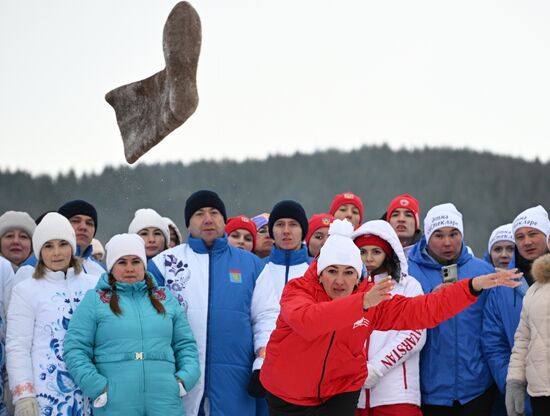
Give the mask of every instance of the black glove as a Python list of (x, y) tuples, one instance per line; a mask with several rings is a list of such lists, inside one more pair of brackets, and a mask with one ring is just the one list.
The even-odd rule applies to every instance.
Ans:
[(266, 390), (262, 385), (260, 381), (260, 370), (253, 370), (247, 390), (250, 395), (257, 398), (265, 398), (266, 394)]

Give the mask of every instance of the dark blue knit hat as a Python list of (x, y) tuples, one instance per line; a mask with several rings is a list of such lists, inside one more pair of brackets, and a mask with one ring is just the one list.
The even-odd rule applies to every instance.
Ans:
[(223, 217), (225, 222), (227, 222), (227, 217), (224, 203), (216, 193), (212, 191), (208, 190), (200, 190), (195, 192), (189, 196), (186, 202), (185, 209), (185, 221), (186, 227), (189, 227), (189, 223), (190, 219), (195, 212), (202, 208), (208, 207), (215, 208), (221, 213)]
[(94, 222), (95, 226), (94, 236), (97, 231), (98, 225), (98, 221), (97, 212), (94, 206), (87, 202), (83, 200), (73, 200), (67, 202), (58, 209), (58, 213), (70, 220), (70, 218), (76, 215), (86, 215), (92, 218)]
[(302, 240), (304, 240), (308, 230), (308, 221), (306, 213), (301, 204), (293, 200), (282, 200), (275, 205), (270, 213), (268, 225), (269, 234), (273, 239), (273, 227), (276, 221), (282, 218), (290, 218), (296, 220), (300, 224), (302, 231)]

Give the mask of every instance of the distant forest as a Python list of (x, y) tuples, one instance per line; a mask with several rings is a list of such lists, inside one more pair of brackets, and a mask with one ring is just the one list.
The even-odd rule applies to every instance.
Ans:
[(291, 156), (270, 156), (266, 160), (228, 161), (200, 161), (188, 164), (174, 163), (147, 165), (143, 164), (133, 167), (105, 168), (102, 173), (78, 177), (72, 172), (64, 175), (32, 177), (29, 173), (0, 171), (0, 213), (10, 210), (23, 210), (35, 217), (48, 210), (55, 210), (64, 202), (71, 199), (85, 199), (96, 206), (99, 216), (97, 237), (104, 243), (113, 234), (126, 231), (136, 209), (144, 207), (154, 208), (162, 215), (171, 217), (185, 234), (183, 211), (186, 198), (197, 189), (211, 189), (219, 193), (226, 205), (229, 216), (243, 214), (252, 216), (269, 210), (280, 199), (295, 199), (302, 203), (308, 215), (327, 211), (335, 194), (348, 191), (358, 194), (365, 203), (365, 220), (378, 219), (385, 211), (390, 200), (399, 193), (411, 193), (419, 199), (421, 207), (421, 219), (432, 205), (452, 201), (464, 215), (465, 239), (479, 257), (483, 255), (490, 232), (497, 226), (509, 222), (523, 209), (539, 204), (550, 210), (550, 164), (464, 150), (432, 149), (392, 151), (388, 146), (375, 147), (367, 146), (350, 152), (332, 150), (306, 154), (297, 153)]

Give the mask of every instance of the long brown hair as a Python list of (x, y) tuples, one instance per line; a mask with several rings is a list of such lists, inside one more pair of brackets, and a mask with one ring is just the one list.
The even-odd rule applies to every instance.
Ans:
[[(47, 268), (41, 257), (38, 261), (32, 276), (33, 278), (37, 279), (44, 278), (45, 274)], [(72, 256), (69, 264), (69, 268), (74, 268), (75, 274), (81, 273), (82, 269), (82, 260), (73, 255)]]
[[(120, 307), (119, 302), (116, 286), (116, 282), (117, 282), (112, 273), (108, 273), (108, 282), (110, 286), (111, 290), (111, 297), (109, 303), (110, 308), (113, 313), (118, 316), (122, 315), (122, 311)], [(150, 300), (152, 305), (159, 314), (165, 315), (165, 309), (162, 303), (154, 296), (153, 291), (155, 288), (152, 279), (146, 272), (144, 281), (146, 282), (148, 292), (148, 296)]]

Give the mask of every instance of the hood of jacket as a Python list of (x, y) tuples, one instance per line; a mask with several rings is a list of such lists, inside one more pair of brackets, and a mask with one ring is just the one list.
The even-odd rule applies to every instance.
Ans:
[(369, 234), (378, 236), (379, 237), (390, 244), (400, 263), (400, 278), (405, 278), (408, 274), (408, 266), (406, 257), (403, 248), (395, 231), (391, 225), (387, 222), (382, 220), (372, 220), (374, 221), (369, 221), (363, 224), (354, 231), (351, 238), (354, 240), (360, 236)]
[(550, 254), (545, 254), (534, 261), (533, 265), (531, 270), (533, 278), (536, 282), (543, 284), (550, 282)]
[[(424, 235), (421, 240), (412, 248), (409, 254), (409, 259), (413, 261), (419, 265), (427, 268), (441, 270), (442, 264), (438, 263), (427, 254), (427, 243)], [(463, 240), (461, 248), (461, 251), (456, 262), (457, 266), (461, 266), (468, 262), (473, 256), (468, 250), (466, 245)]]

